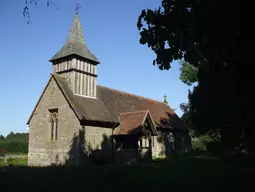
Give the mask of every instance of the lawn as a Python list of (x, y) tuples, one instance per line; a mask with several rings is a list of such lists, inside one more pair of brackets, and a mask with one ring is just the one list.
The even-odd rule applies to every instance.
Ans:
[(143, 191), (228, 191), (240, 191), (247, 187), (249, 182), (248, 178), (255, 173), (254, 161), (246, 157), (240, 156), (236, 157), (216, 157), (209, 155), (192, 155), (174, 159), (170, 161), (159, 159), (150, 164), (122, 166), (105, 166), (75, 167), (36, 168), (20, 167), (15, 166), (7, 167), (0, 174), (1, 180), (1, 187), (5, 191), (63, 191), (117, 191), (122, 192), (126, 191), (130, 192)]
[(5, 166), (11, 165), (16, 166), (27, 166), (27, 156), (26, 158), (22, 157), (24, 158), (9, 158), (5, 160), (2, 158), (0, 160), (0, 167)]

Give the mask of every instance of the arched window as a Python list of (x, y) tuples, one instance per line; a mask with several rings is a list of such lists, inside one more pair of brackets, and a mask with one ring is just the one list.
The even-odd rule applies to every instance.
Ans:
[(59, 129), (58, 124), (58, 109), (51, 109), (50, 111), (49, 109), (50, 116), (49, 114), (50, 130), (50, 139), (53, 140), (57, 140), (58, 138), (58, 134), (59, 130), (57, 129)]

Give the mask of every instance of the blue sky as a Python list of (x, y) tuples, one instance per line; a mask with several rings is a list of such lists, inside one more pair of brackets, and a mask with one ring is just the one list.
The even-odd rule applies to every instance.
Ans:
[[(65, 42), (75, 14), (74, 9), (76, 5), (76, 0), (52, 0), (57, 5), (58, 11), (51, 5), (48, 9), (46, 5), (46, 0), (39, 0), (37, 7), (31, 5), (30, 12), (32, 23), (28, 25), (22, 14), (25, 0), (4, 0), (0, 2), (0, 16), (1, 24), (0, 47), (1, 69), (0, 84), (1, 88), (0, 101), (0, 108), (1, 112), (0, 121), (0, 134), (7, 135), (10, 131), (17, 132), (27, 132), (27, 127), (26, 122), (49, 78), (52, 69), (49, 60), (61, 47)], [(81, 7), (79, 14), (84, 33), (86, 43), (89, 48), (97, 57), (101, 63), (98, 68), (98, 83), (102, 85), (158, 100), (163, 101), (163, 96), (166, 95), (170, 106), (175, 109), (178, 115), (182, 114), (179, 108), (179, 104), (187, 101), (188, 87), (179, 80), (179, 66), (177, 62), (173, 63), (172, 68), (168, 71), (161, 71), (157, 67), (152, 65), (152, 61), (155, 57), (154, 53), (146, 46), (139, 44), (139, 32), (136, 26), (137, 19), (142, 9), (147, 8), (155, 8), (159, 6), (161, 2), (160, 0), (109, 0), (105, 1), (99, 0), (79, 0)]]

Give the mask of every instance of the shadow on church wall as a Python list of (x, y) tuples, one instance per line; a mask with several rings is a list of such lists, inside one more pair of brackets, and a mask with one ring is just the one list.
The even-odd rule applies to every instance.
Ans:
[[(78, 165), (80, 166), (88, 164), (92, 165), (105, 164), (122, 163), (126, 160), (131, 159), (134, 163), (141, 162), (146, 159), (148, 162), (152, 156), (151, 148), (148, 149), (138, 150), (138, 147), (134, 149), (116, 150), (115, 147), (112, 136), (108, 136), (104, 134), (102, 139), (101, 146), (93, 146), (85, 141), (85, 130), (80, 130), (79, 132), (74, 134), (70, 148), (68, 152), (65, 160), (60, 161), (58, 155), (56, 155), (56, 159), (54, 164), (52, 164), (53, 166), (62, 165)], [(188, 130), (184, 123), (180, 120), (178, 116), (167, 113), (168, 118), (161, 118), (160, 123), (156, 124), (159, 134), (157, 138), (158, 142), (163, 144), (164, 146), (160, 152), (160, 155), (165, 155), (169, 158), (189, 152), (192, 148), (191, 142), (191, 138), (188, 132)]]
[(158, 128), (159, 135), (157, 138), (158, 143), (163, 143), (164, 147), (160, 153), (160, 155), (165, 155), (169, 158), (187, 153), (188, 152), (192, 149), (191, 137), (188, 132), (188, 130), (184, 122), (180, 120), (180, 119), (175, 113), (174, 115), (167, 112), (167, 118), (161, 118), (159, 123), (156, 124), (157, 130)]
[(81, 130), (79, 132), (74, 134), (70, 146), (69, 150), (66, 155), (66, 158), (61, 160), (58, 154), (55, 158), (55, 163), (52, 163), (51, 166), (75, 166), (80, 165), (78, 166), (88, 165), (109, 164), (113, 163), (113, 147), (111, 143), (112, 143), (112, 137), (110, 137), (105, 134), (103, 134), (103, 139), (101, 143), (101, 147), (97, 146), (92, 147), (91, 143), (86, 143), (84, 137), (85, 139), (85, 131)]
[(70, 145), (70, 148), (66, 155), (66, 159), (61, 159), (57, 154), (55, 158), (55, 163), (52, 163), (51, 166), (77, 166), (92, 165), (115, 164), (132, 164), (142, 162), (147, 162), (152, 159), (151, 150), (147, 149), (126, 149), (117, 151), (112, 136), (108, 136), (103, 133), (103, 138), (101, 143), (101, 147), (97, 146), (93, 148), (91, 144), (85, 142), (85, 131), (80, 130), (78, 134), (74, 134), (72, 141)]

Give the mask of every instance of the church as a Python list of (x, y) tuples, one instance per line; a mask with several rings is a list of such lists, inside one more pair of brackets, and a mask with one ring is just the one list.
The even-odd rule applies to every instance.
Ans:
[(180, 154), (185, 153), (191, 149), (191, 140), (186, 125), (175, 113), (168, 104), (165, 97), (164, 101), (158, 101), (103, 86), (97, 85), (97, 68), (100, 63), (96, 56), (89, 50), (85, 43), (83, 32), (78, 13), (76, 13), (66, 41), (62, 48), (50, 59), (52, 66), (52, 72), (47, 83), (30, 116), (27, 123), (29, 128), (29, 141), (28, 166), (75, 165), (79, 166), (97, 162), (136, 162), (144, 160), (146, 161), (150, 160), (154, 157), (166, 157), (170, 159), (173, 156)]

